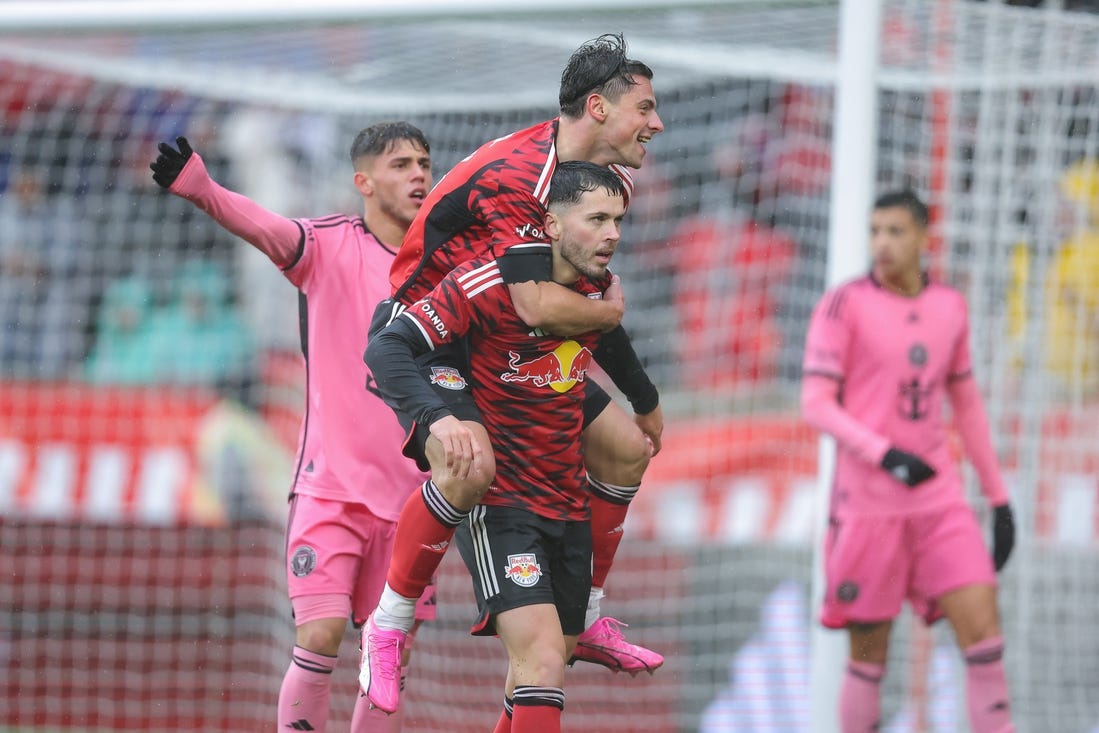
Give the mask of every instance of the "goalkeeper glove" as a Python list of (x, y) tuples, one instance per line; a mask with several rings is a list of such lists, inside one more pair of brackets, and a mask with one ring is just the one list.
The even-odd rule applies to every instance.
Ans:
[(884, 456), (880, 464), (882, 468), (890, 473), (894, 478), (912, 488), (933, 477), (936, 473), (934, 469), (917, 456), (895, 448), (890, 448)]
[(157, 146), (160, 154), (150, 166), (153, 172), (153, 180), (163, 188), (169, 188), (176, 179), (193, 153), (193, 151), (185, 137), (177, 137), (176, 142), (179, 148), (178, 152), (167, 143), (162, 142)]
[(995, 570), (999, 572), (1005, 565), (1011, 554), (1015, 543), (1015, 526), (1012, 509), (1008, 504), (993, 507), (993, 525), (992, 532), (993, 544), (992, 553)]

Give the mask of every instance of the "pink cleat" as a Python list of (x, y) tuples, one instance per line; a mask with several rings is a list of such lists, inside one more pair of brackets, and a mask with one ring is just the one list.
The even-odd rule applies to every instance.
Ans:
[(360, 689), (368, 698), (371, 705), (389, 714), (396, 713), (399, 702), (401, 679), (401, 661), (402, 653), (408, 635), (400, 630), (379, 629), (374, 623), (372, 614), (363, 626), (361, 637), (361, 646), (362, 654), (360, 663), (359, 682)]
[(580, 635), (572, 657), (569, 662), (570, 666), (578, 660), (604, 666), (615, 672), (624, 671), (633, 675), (646, 670), (651, 674), (665, 662), (663, 656), (655, 652), (627, 642), (619, 628), (628, 626), (611, 617), (602, 617)]

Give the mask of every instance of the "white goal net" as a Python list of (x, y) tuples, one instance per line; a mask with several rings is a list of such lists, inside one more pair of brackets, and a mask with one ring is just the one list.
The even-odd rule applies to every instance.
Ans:
[[(668, 2), (519, 11), (500, 1), (402, 11), (394, 4), (317, 3), (314, 12), (236, 13), (207, 2), (199, 14), (58, 14), (51, 2), (0, 11), (0, 590), (0, 731), (267, 730), (294, 635), (282, 566), (285, 503), (303, 398), (295, 292), (268, 261), (151, 181), (156, 144), (185, 134), (220, 182), (289, 217), (360, 211), (346, 152), (356, 131), (382, 119), (409, 119), (430, 138), (437, 177), (483, 142), (554, 115), (559, 73), (571, 50), (600, 33), (622, 31), (635, 57), (651, 65), (666, 131), (652, 142), (616, 260), (628, 297), (627, 329), (663, 396), (668, 432), (634, 507), (603, 609), (629, 623), (631, 638), (666, 653), (668, 664), (651, 678), (624, 679), (597, 668), (569, 670), (565, 725), (591, 731), (809, 731), (808, 668), (816, 435), (799, 421), (797, 401), (806, 320), (825, 283), (830, 190), (838, 5), (820, 1)], [(1019, 548), (1001, 579), (1008, 670), (1019, 731), (1089, 733), (1099, 728), (1099, 632), (1096, 628), (1099, 439), (1099, 16), (951, 0), (889, 0), (881, 13), (878, 111), (877, 182), (880, 188), (912, 187), (934, 210), (932, 271), (964, 290), (971, 306), (973, 353), (1020, 524)], [(455, 555), (443, 565), (439, 622), (421, 632), (407, 698), (409, 731), (487, 731), (498, 715), (505, 662), (499, 644), (466, 635), (473, 611), (469, 580)], [(885, 731), (966, 731), (961, 667), (947, 629), (926, 631), (906, 619), (898, 626), (885, 689)], [(203, 348), (176, 373), (151, 372), (129, 330), (164, 323)], [(349, 631), (333, 699), (332, 730), (347, 725), (353, 700), (357, 649)], [(190, 290), (205, 298), (221, 324), (201, 336), (181, 318), (181, 297)]]

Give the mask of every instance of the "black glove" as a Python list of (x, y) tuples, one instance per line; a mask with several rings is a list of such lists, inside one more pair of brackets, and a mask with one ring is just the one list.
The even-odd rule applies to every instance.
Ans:
[(180, 150), (175, 150), (167, 143), (162, 142), (157, 146), (160, 154), (150, 166), (153, 172), (153, 180), (163, 188), (169, 188), (176, 179), (191, 156), (193, 151), (185, 137), (179, 137), (175, 140)]
[(881, 467), (893, 475), (893, 477), (912, 488), (933, 477), (936, 473), (934, 469), (917, 456), (891, 447), (884, 456), (881, 462)]
[(1005, 565), (1011, 554), (1015, 543), (1015, 526), (1012, 509), (1008, 504), (993, 507), (993, 523), (992, 534), (993, 542), (992, 555), (995, 569), (998, 573)]

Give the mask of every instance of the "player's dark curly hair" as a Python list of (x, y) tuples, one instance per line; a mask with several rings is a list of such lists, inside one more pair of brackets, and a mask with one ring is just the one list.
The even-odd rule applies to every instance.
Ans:
[(622, 34), (604, 34), (585, 43), (573, 53), (561, 75), (559, 95), (560, 113), (565, 116), (575, 118), (582, 116), (587, 96), (591, 93), (598, 93), (615, 102), (631, 86), (637, 83), (634, 77), (640, 76), (650, 80), (654, 77), (651, 68), (639, 61), (627, 57), (627, 44)]
[(571, 205), (578, 203), (583, 193), (602, 189), (613, 195), (625, 197), (625, 187), (620, 177), (609, 168), (585, 161), (568, 161), (557, 164), (552, 178), (547, 198), (547, 209), (559, 204)]
[(424, 133), (418, 128), (408, 122), (400, 121), (378, 123), (362, 130), (355, 136), (350, 149), (350, 158), (354, 165), (361, 157), (370, 156), (377, 156), (389, 150), (395, 143), (406, 140), (411, 142), (420, 147), (426, 152), (430, 152), (430, 146)]
[(919, 227), (926, 228), (930, 223), (930, 214), (928, 206), (923, 202), (915, 192), (907, 190), (890, 191), (882, 194), (874, 201), (873, 210), (898, 207), (907, 209)]

